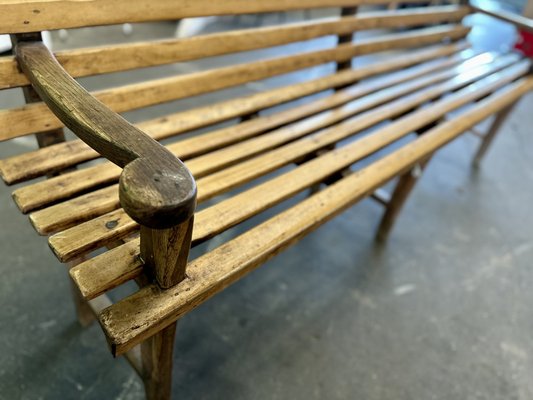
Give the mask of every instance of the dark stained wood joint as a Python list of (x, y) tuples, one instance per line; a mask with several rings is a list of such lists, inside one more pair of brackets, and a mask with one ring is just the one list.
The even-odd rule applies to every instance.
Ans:
[[(358, 8), (356, 5), (351, 7), (345, 7), (341, 8), (341, 17), (350, 17), (354, 16), (357, 12)], [(344, 35), (338, 35), (338, 45), (346, 44), (348, 43), (352, 43), (355, 32)], [(345, 70), (346, 69), (350, 69), (352, 65), (352, 59), (351, 59), (337, 63), (337, 71)], [(343, 88), (341, 87), (336, 89), (339, 90)]]

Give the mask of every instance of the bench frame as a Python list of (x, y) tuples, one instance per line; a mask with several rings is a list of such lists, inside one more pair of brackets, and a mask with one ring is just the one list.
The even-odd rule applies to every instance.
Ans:
[[(182, 163), (161, 145), (108, 109), (82, 88), (63, 69), (42, 43), (40, 33), (21, 33), (11, 35), (13, 44), (19, 64), (32, 85), (23, 87), (25, 101), (29, 104), (43, 100), (62, 121), (82, 139), (101, 154), (124, 169), (120, 179), (120, 195), (121, 205), (132, 218), (141, 224), (141, 257), (150, 270), (150, 274), (162, 289), (173, 287), (184, 279), (191, 239), (196, 199), (196, 186), (193, 177)], [(162, 400), (171, 398), (173, 350), (177, 322), (173, 322), (141, 343), (141, 347), (128, 351), (125, 356), (144, 381), (147, 398), (151, 400)], [(400, 176), (390, 196), (381, 190), (376, 191), (370, 196), (385, 208), (376, 236), (377, 241), (385, 241), (406, 201), (430, 160), (431, 154), (414, 167)], [(80, 324), (87, 327), (108, 304), (102, 298), (86, 301), (76, 286), (71, 280), (73, 298)], [(513, 109), (513, 104), (499, 112), (485, 135), (479, 136), (482, 141), (472, 162), (478, 167), (500, 128)], [(473, 10), (497, 17), (512, 23), (522, 29), (533, 31), (533, 23), (527, 19), (473, 7)], [(39, 147), (46, 147), (66, 140), (62, 127), (36, 135)], [(341, 16), (355, 15), (358, 7), (344, 7)], [(338, 36), (338, 45), (352, 41), (353, 34)], [(337, 63), (337, 71), (351, 68), (351, 61)], [(330, 184), (350, 172), (346, 170), (326, 182)], [(105, 133), (111, 130), (118, 133), (117, 140), (110, 139)], [(256, 112), (242, 117), (243, 122), (258, 117)], [(68, 263), (69, 270), (85, 260), (79, 259)], [(417, 134), (422, 135), (434, 125), (421, 129)], [(137, 284), (144, 286), (149, 282), (139, 278)], [(320, 190), (317, 184), (311, 192)]]

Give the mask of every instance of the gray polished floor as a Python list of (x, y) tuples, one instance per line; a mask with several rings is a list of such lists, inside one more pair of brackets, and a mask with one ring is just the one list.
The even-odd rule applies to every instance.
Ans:
[[(528, 400), (533, 398), (533, 274), (532, 270), (533, 248), (533, 138), (531, 134), (533, 95), (528, 95), (516, 108), (479, 171), (469, 167), (477, 139), (467, 134), (437, 154), (409, 201), (387, 245), (378, 247), (372, 239), (381, 211), (374, 202), (363, 201), (190, 314), (179, 322), (175, 356), (174, 391), (175, 399), (354, 399), (371, 400), (452, 399)], [(74, 319), (66, 273), (47, 247), (46, 240), (37, 236), (26, 218), (19, 214), (10, 198), (10, 189), (0, 184), (0, 400), (28, 399), (105, 399), (130, 400), (143, 398), (141, 382), (123, 359), (112, 360), (98, 326), (81, 329)], [(0, 156), (17, 153), (29, 145), (28, 139), (0, 146)], [(91, 42), (82, 30), (71, 34), (64, 43), (54, 38), (60, 46)], [(124, 83), (113, 75), (103, 80), (86, 80), (89, 86)], [(205, 101), (200, 98), (163, 107), (163, 112)], [(169, 34), (175, 26), (164, 24), (150, 27), (152, 33)], [(495, 40), (483, 35), (475, 43), (485, 48), (497, 45)], [(121, 28), (107, 28), (101, 33), (122, 40)], [(191, 63), (177, 67), (184, 71), (203, 67)], [(263, 87), (250, 85), (238, 93), (259, 91)], [(3, 100), (3, 105), (20, 101), (15, 96)], [(132, 37), (146, 33), (136, 25)], [(132, 113), (129, 117), (142, 119), (149, 114)], [(156, 68), (145, 75), (158, 73)]]

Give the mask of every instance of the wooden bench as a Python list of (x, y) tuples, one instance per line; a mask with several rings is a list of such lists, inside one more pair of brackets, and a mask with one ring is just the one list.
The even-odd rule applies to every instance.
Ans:
[[(357, 11), (358, 6), (388, 3), (374, 0), (317, 0), (139, 1), (109, 0), (75, 1), (50, 0), (34, 1), (13, 0), (0, 2), (0, 34), (11, 34), (15, 55), (0, 57), (0, 89), (22, 89), (27, 105), (0, 110), (0, 141), (36, 134), (39, 148), (1, 160), (0, 173), (6, 184), (27, 183), (15, 190), (12, 197), (40, 235), (48, 236), (51, 249), (69, 268), (79, 320), (84, 326), (97, 317), (114, 356), (125, 355), (144, 381), (148, 399), (170, 398), (172, 357), (176, 320), (358, 201), (369, 196), (384, 206), (385, 212), (378, 229), (378, 238), (383, 241), (427, 162), (437, 150), (492, 115), (497, 115), (474, 158), (478, 164), (515, 101), (533, 88), (529, 61), (518, 55), (474, 52), (465, 39), (470, 29), (460, 23), (473, 10), (467, 5), (430, 6), (397, 11)], [(342, 6), (342, 17), (208, 34), (190, 38), (133, 43), (51, 52), (41, 43), (40, 31), (134, 22), (174, 20), (190, 17), (316, 9)], [(293, 44), (331, 36), (327, 47), (279, 48), (276, 57), (265, 58), (252, 53), (241, 63), (90, 92), (86, 92), (74, 79)], [(117, 114), (214, 92), (221, 92), (221, 100), (131, 124)], [(253, 227), (187, 263), (189, 250), (246, 221)], [(224, 90), (266, 80), (269, 89), (232, 98)], [(106, 293), (134, 280), (140, 288), (112, 304)], [(505, 15), (523, 29), (531, 29), (530, 22)], [(397, 182), (390, 196), (381, 187), (397, 177)], [(290, 83), (278, 86), (268, 78), (285, 76)], [(377, 32), (352, 41), (354, 32), (365, 30)], [(65, 140), (64, 125), (81, 139)], [(265, 219), (262, 213), (275, 207), (276, 214)], [(323, 75), (311, 73), (319, 65)], [(296, 196), (310, 189), (310, 196)]]

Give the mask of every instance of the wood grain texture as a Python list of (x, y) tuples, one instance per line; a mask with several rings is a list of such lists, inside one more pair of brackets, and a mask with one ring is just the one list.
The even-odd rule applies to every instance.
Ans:
[(140, 235), (140, 240), (141, 258), (149, 269), (148, 274), (154, 278), (162, 288), (168, 288), (173, 286), (181, 281), (185, 278), (185, 273), (191, 242), (194, 217), (191, 217), (189, 220), (177, 226), (167, 229), (152, 229), (147, 227), (141, 226)]
[[(159, 79), (100, 91), (93, 93), (94, 97), (114, 111), (119, 113), (211, 92), (323, 64), (329, 62), (347, 60), (355, 56), (394, 49), (418, 47), (443, 41), (445, 39), (460, 39), (468, 34), (469, 28), (454, 23), (440, 26), (425, 28), (419, 30), (380, 36), (363, 40), (353, 45), (348, 44), (328, 49), (225, 67), (173, 77)], [(17, 108), (0, 111), (0, 123), (4, 128), (0, 133), (0, 141), (33, 133), (63, 127), (62, 122), (51, 112), (45, 104), (40, 103)]]
[[(449, 78), (459, 71), (452, 68), (447, 71), (420, 78), (408, 83), (397, 85), (387, 89), (377, 90), (390, 84), (401, 82), (418, 75), (418, 70), (402, 73), (386, 79), (359, 85), (351, 90), (337, 93), (329, 97), (310, 104), (326, 104), (331, 108), (348, 100), (368, 94), (363, 99), (340, 108), (314, 116), (263, 135), (190, 160), (186, 162), (193, 175), (198, 178), (245, 159), (339, 122), (344, 119), (395, 98), (436, 82)], [(114, 185), (32, 213), (29, 218), (36, 230), (41, 234), (50, 234), (111, 211), (119, 206), (118, 187)], [(279, 161), (287, 163), (313, 150), (346, 137), (343, 131), (341, 135), (329, 135), (329, 141), (316, 138), (305, 145), (300, 141), (287, 146), (279, 155), (279, 160), (273, 159), (267, 164), (257, 161), (257, 165), (249, 169), (260, 175), (266, 173), (263, 165), (280, 166)], [(251, 179), (250, 172), (245, 168), (234, 174), (225, 170), (207, 178), (207, 182), (215, 182), (209, 186), (211, 190), (203, 190), (199, 202), (203, 201), (233, 187), (247, 177)], [(393, 115), (392, 111), (399, 107), (391, 106), (384, 110), (378, 109), (372, 114), (381, 120)], [(179, 143), (168, 147), (178, 156), (183, 146)], [(209, 134), (199, 136), (198, 140), (209, 141)], [(375, 121), (367, 117), (365, 126), (369, 126)], [(444, 62), (440, 67), (450, 66), (454, 63)], [(401, 104), (401, 109), (405, 111), (405, 105)], [(239, 181), (235, 182), (235, 177), (239, 177)], [(215, 186), (219, 190), (213, 190)]]
[[(338, 122), (372, 107), (378, 108), (350, 122), (352, 129), (342, 129), (338, 126), (329, 131), (325, 131), (309, 140), (299, 140), (271, 153), (266, 161), (260, 157), (240, 164), (234, 168), (227, 168), (199, 180), (200, 184), (198, 201), (202, 202), (252, 179), (258, 177), (323, 147), (333, 144), (360, 130), (400, 114), (419, 104), (445, 92), (448, 87), (457, 88), (458, 82), (464, 84), (481, 75), (471, 74), (466, 81), (455, 81), (452, 86), (444, 85), (379, 108), (378, 105), (426, 86), (448, 78), (461, 71), (461, 67), (457, 67), (408, 82), (377, 91), (377, 84), (385, 84), (381, 81), (355, 87), (352, 93), (375, 91), (360, 100), (329, 112), (318, 115), (261, 136), (204, 156), (187, 161), (188, 166), (196, 178), (218, 169), (223, 165), (231, 164), (268, 149), (277, 146)], [(35, 212), (30, 215), (31, 222), (40, 234), (50, 234), (111, 211), (119, 206), (116, 185)], [(504, 59), (490, 68), (480, 72), (485, 74), (507, 65)], [(414, 70), (410, 75), (404, 72), (393, 77), (388, 83), (406, 78), (419, 71)], [(472, 68), (476, 65), (473, 61), (480, 61), (477, 67), (482, 67), (484, 59), (482, 55), (468, 61)], [(330, 97), (343, 96), (348, 93), (337, 93)], [(328, 101), (327, 97), (319, 102)], [(511, 57), (507, 63), (515, 58)]]
[[(133, 2), (126, 0), (3, 0), (0, 4), (0, 33), (18, 33), (101, 25), (151, 21), (175, 20), (185, 18), (218, 15), (259, 13), (331, 7), (349, 6), (363, 4), (387, 4), (387, 0), (300, 0), (296, 1), (278, 0), (261, 1), (239, 0), (230, 0), (213, 2), (209, 0), (181, 0), (178, 7), (174, 0), (137, 0)], [(412, 0), (411, 3), (423, 2), (420, 0)]]
[[(193, 245), (204, 241), (307, 187), (352, 164), (360, 158), (369, 154), (413, 131), (437, 119), (441, 118), (444, 114), (483, 96), (526, 73), (529, 67), (529, 61), (523, 61), (500, 72), (493, 74), (434, 104), (397, 121), (371, 135), (361, 143), (371, 142), (372, 146), (364, 145), (358, 142), (352, 147), (348, 145), (347, 153), (341, 152), (342, 156), (337, 153), (331, 159), (326, 156), (320, 157), (320, 165), (315, 165), (311, 162), (306, 164), (311, 166), (305, 168), (301, 167), (293, 172), (285, 174), (279, 177), (287, 180), (280, 182), (276, 178), (245, 193), (255, 193), (243, 198), (239, 195), (200, 212), (196, 216), (197, 225), (193, 233)], [(60, 259), (64, 261), (100, 247), (118, 234), (124, 236), (136, 229), (135, 223), (128, 218), (118, 210), (50, 237), (49, 244)], [(352, 120), (344, 124), (344, 129), (353, 134), (357, 126)], [(210, 181), (217, 186), (222, 182), (227, 185), (233, 184), (228, 178), (224, 180), (217, 179)], [(107, 229), (110, 220), (122, 222), (112, 229)], [(305, 177), (293, 178), (291, 174), (306, 173)], [(399, 100), (407, 108), (411, 108), (406, 99)], [(242, 183), (246, 174), (241, 170), (239, 174)], [(264, 173), (271, 171), (268, 166), (262, 168)], [(248, 170), (253, 178), (256, 168)], [(198, 186), (201, 195), (204, 186)], [(379, 110), (379, 115), (387, 112)]]
[(331, 186), (199, 258), (189, 263), (187, 278), (177, 286), (163, 291), (154, 286), (147, 287), (120, 301), (102, 312), (100, 320), (114, 355), (120, 355), (136, 344), (153, 335), (257, 267), (297, 241), (301, 237), (323, 224), (374, 191), (396, 175), (409, 169), (412, 165), (452, 140), (472, 126), (516, 100), (533, 88), (533, 78), (525, 78), (510, 85), (501, 92), (491, 95), (453, 120), (443, 123), (418, 139)]
[[(440, 57), (451, 55), (468, 47), (466, 41), (452, 45), (438, 46), (398, 56), (392, 56), (385, 62), (374, 62), (366, 66), (316, 79), (254, 94), (141, 122), (135, 126), (158, 140), (195, 129), (200, 128), (286, 102), (338, 86), (347, 86), (355, 81), (407, 67)], [(0, 160), (0, 175), (8, 185), (60, 170), (98, 157), (98, 153), (80, 140), (72, 140), (61, 145), (57, 145)], [(250, 136), (267, 129), (271, 129), (295, 119), (288, 114), (276, 114), (263, 117), (254, 123), (241, 124), (237, 127), (229, 128), (212, 134), (204, 140), (194, 138), (181, 141), (179, 158), (197, 155), (231, 142), (230, 138), (238, 132), (238, 138), (243, 137), (243, 133), (248, 130)], [(449, 58), (461, 59), (463, 55), (459, 54)], [(300, 112), (295, 114), (303, 117), (310, 114)], [(23, 212), (30, 211), (24, 207)], [(427, 66), (419, 66), (423, 69)], [(440, 62), (441, 60), (429, 61)]]
[(142, 378), (144, 383), (146, 396), (147, 400), (171, 400), (172, 374), (173, 354), (176, 330), (176, 323), (174, 323), (164, 329), (141, 344), (142, 370)]
[(189, 219), (194, 212), (196, 201), (196, 186), (194, 180), (185, 166), (165, 148), (148, 136), (111, 111), (87, 92), (68, 75), (57, 62), (47, 48), (41, 42), (20, 42), (15, 49), (16, 55), (23, 70), (40, 96), (59, 118), (78, 136), (101, 154), (119, 166), (124, 168), (120, 178), (120, 198), (122, 207), (139, 223), (154, 228), (169, 228)]
[[(403, 10), (393, 13), (385, 11), (370, 12), (355, 18), (332, 19), (288, 24), (281, 26), (256, 28), (204, 35), (181, 39), (172, 39), (75, 49), (55, 52), (56, 59), (72, 77), (80, 77), (193, 60), (226, 54), (253, 50), (313, 39), (326, 35), (345, 34), (366, 29), (406, 27), (423, 23), (456, 22), (469, 13), (468, 7), (450, 6), (442, 6)], [(0, 89), (15, 87), (30, 84), (25, 75), (18, 69), (15, 58), (11, 56), (0, 57)]]
[[(62, 198), (67, 198), (77, 193), (85, 191), (95, 186), (109, 183), (115, 181), (120, 173), (120, 169), (115, 166), (108, 164), (88, 168), (43, 182), (24, 187), (15, 191), (13, 195), (16, 202), (23, 211), (28, 211), (39, 207), (50, 202), (56, 201)], [(189, 154), (193, 154), (213, 147), (217, 147), (247, 138), (263, 131), (305, 116), (312, 112), (319, 112), (321, 109), (311, 104), (283, 113), (259, 118), (253, 122), (249, 122), (210, 133), (198, 138), (187, 139), (174, 146), (170, 147), (172, 151), (176, 151), (176, 155), (187, 158)], [(422, 66), (420, 71), (424, 71), (427, 66)]]

